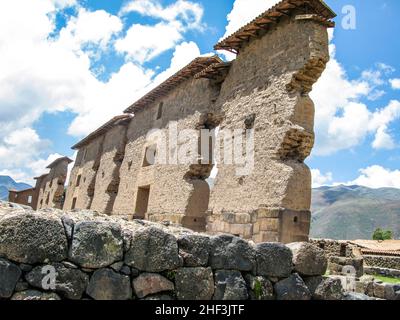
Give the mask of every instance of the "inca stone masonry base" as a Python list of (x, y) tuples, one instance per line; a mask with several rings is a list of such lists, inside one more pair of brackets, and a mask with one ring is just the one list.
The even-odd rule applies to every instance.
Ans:
[[(86, 211), (64, 213), (58, 210), (31, 211), (22, 207), (0, 202), (0, 299), (24, 300), (93, 299), (99, 300), (168, 299), (234, 300), (257, 299), (269, 300), (354, 299), (354, 294), (344, 294), (340, 280), (322, 277), (327, 267), (327, 260), (322, 250), (308, 243), (295, 243), (287, 245), (272, 243), (255, 244), (231, 235), (210, 236), (193, 232), (187, 229), (144, 221), (130, 221)], [(56, 272), (54, 287), (50, 288), (52, 272)]]

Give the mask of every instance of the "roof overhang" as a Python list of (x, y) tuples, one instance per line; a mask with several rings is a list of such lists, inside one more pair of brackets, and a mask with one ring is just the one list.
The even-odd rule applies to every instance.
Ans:
[(214, 50), (225, 50), (237, 54), (243, 45), (251, 39), (259, 37), (259, 31), (264, 30), (268, 30), (272, 25), (276, 24), (281, 17), (286, 16), (290, 16), (294, 10), (301, 10), (306, 15), (310, 17), (314, 16), (314, 20), (327, 26), (328, 27), (334, 27), (334, 22), (330, 20), (336, 17), (336, 15), (332, 9), (322, 0), (283, 0), (271, 8), (260, 15), (252, 21), (231, 35), (222, 40), (214, 46)]

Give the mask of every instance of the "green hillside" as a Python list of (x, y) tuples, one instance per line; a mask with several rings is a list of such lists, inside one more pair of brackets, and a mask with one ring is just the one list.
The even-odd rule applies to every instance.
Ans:
[(349, 240), (360, 239), (371, 239), (374, 230), (379, 227), (392, 230), (396, 238), (400, 238), (400, 189), (386, 188), (374, 189), (358, 186), (337, 186), (333, 187), (323, 187), (313, 190), (311, 237)]

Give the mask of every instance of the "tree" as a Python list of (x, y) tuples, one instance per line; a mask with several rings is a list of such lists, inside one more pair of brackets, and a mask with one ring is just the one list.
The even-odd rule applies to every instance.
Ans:
[(385, 240), (389, 240), (393, 239), (393, 232), (390, 230), (384, 230), (380, 228), (377, 228), (374, 232), (373, 236), (373, 240), (383, 241)]

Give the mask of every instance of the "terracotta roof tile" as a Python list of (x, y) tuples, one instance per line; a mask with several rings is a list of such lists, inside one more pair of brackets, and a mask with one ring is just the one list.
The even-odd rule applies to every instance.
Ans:
[(128, 113), (133, 113), (147, 106), (155, 101), (156, 99), (166, 95), (180, 84), (185, 81), (189, 79), (210, 65), (214, 63), (218, 63), (223, 61), (217, 56), (211, 57), (200, 57), (195, 59), (190, 63), (147, 94), (141, 98), (123, 112)]
[(71, 163), (74, 161), (67, 157), (62, 157), (60, 158), (59, 158), (54, 161), (46, 167), (46, 168), (50, 169), (57, 165), (59, 163), (63, 161), (68, 161), (66, 162)]
[(73, 150), (77, 150), (81, 148), (89, 143), (98, 137), (102, 135), (108, 131), (115, 126), (123, 122), (132, 118), (132, 115), (126, 114), (122, 115), (116, 116), (90, 134), (72, 147)]
[(268, 29), (270, 25), (276, 23), (280, 17), (290, 14), (291, 11), (298, 8), (304, 8), (304, 12), (311, 18), (313, 18), (320, 22), (325, 24), (329, 27), (333, 27), (335, 22), (329, 21), (337, 15), (321, 0), (283, 0), (257, 17), (252, 21), (218, 43), (214, 48), (216, 50), (226, 50), (231, 52), (238, 53), (244, 42), (246, 42), (253, 37), (258, 37), (258, 31)]

